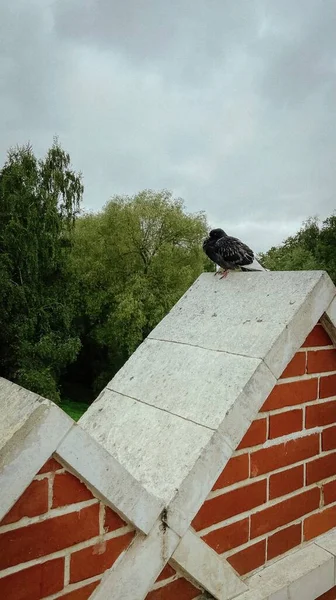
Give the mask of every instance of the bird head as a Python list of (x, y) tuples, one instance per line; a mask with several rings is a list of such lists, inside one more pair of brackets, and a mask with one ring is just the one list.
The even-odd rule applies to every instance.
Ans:
[(221, 228), (218, 228), (211, 230), (209, 234), (210, 239), (219, 239), (226, 235), (226, 233)]

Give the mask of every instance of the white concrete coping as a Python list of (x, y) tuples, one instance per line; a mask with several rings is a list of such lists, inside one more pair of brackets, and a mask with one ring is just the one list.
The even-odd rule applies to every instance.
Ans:
[(177, 548), (173, 554), (170, 563), (183, 571), (215, 598), (218, 600), (230, 600), (243, 591), (247, 590), (247, 586), (243, 582), (229, 563), (208, 546), (197, 534), (190, 530), (182, 538)]
[(55, 404), (0, 377), (0, 520), (4, 517), (20, 496), (46, 461), (54, 454), (92, 489), (93, 493), (143, 533), (149, 533), (159, 517), (164, 507), (162, 501), (152, 495), (114, 458), (95, 440), (69, 417)]
[(100, 584), (96, 589), (92, 596), (92, 600), (144, 600), (152, 586), (176, 548), (179, 542), (179, 538), (170, 528), (164, 528), (161, 522), (158, 522), (147, 537), (141, 534), (137, 535), (129, 548), (119, 557), (110, 570), (106, 572)]
[(162, 500), (167, 508), (167, 524), (182, 537), (211, 488), (282, 372), (335, 296), (335, 287), (327, 274), (321, 271), (287, 272), (230, 273), (228, 279), (220, 280), (211, 273), (201, 275), (195, 283), (134, 353), (80, 420), (80, 424), (154, 496)]
[[(151, 333), (150, 339), (161, 340), (191, 345), (245, 357), (262, 359), (269, 367), (276, 377), (280, 376), (292, 356), (321, 316), (335, 296), (335, 288), (329, 276), (323, 271), (280, 271), (276, 272), (246, 273), (231, 273), (226, 280), (219, 280), (211, 274), (203, 274)], [(290, 335), (284, 336), (288, 327)]]
[(85, 431), (76, 424), (57, 448), (56, 453), (63, 463), (80, 476), (88, 485), (92, 489), (95, 496), (100, 497), (105, 504), (109, 505), (125, 519), (130, 522), (143, 533), (149, 533), (160, 515), (164, 507), (162, 502), (147, 492), (144, 488), (128, 471)]
[[(336, 528), (335, 528), (325, 534), (322, 535), (315, 539), (314, 542), (315, 543), (332, 554), (336, 559)], [(335, 572), (335, 576), (336, 578), (336, 574)]]
[(335, 538), (335, 532), (333, 531), (325, 536), (324, 542), (318, 540), (278, 560), (245, 580), (249, 590), (237, 596), (235, 600), (315, 600), (335, 585), (335, 553), (322, 547), (323, 542), (327, 547), (329, 537)]
[(0, 377), (0, 521), (21, 495), (36, 474), (71, 428), (74, 421), (69, 417), (53, 403)]
[(326, 330), (332, 340), (334, 345), (336, 345), (336, 298), (335, 296), (326, 310), (321, 320), (325, 330)]

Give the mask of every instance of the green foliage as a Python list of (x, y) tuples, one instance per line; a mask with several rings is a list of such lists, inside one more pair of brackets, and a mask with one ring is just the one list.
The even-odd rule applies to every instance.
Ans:
[(71, 171), (70, 159), (55, 139), (44, 160), (38, 161), (29, 145), (10, 150), (5, 164), (0, 173), (0, 283), (2, 292), (0, 316), (0, 370), (1, 374), (36, 392), (59, 401), (59, 380), (62, 372), (68, 363), (74, 361), (80, 348), (80, 341), (73, 328), (75, 283), (70, 272), (70, 258), (75, 218), (79, 211), (83, 190), (80, 176)]
[[(151, 330), (165, 315), (203, 270), (209, 267), (202, 249), (202, 242), (208, 229), (204, 214), (186, 214), (182, 200), (173, 198), (169, 191), (156, 192), (146, 190), (132, 197), (114, 197), (98, 215), (88, 215), (77, 220), (73, 260), (73, 269), (81, 283), (82, 315), (82, 337), (84, 349), (81, 357), (84, 365), (92, 364), (95, 391), (100, 390)], [(98, 354), (100, 360), (95, 363)]]
[[(83, 192), (81, 176), (72, 170), (69, 157), (55, 140), (43, 160), (37, 160), (30, 146), (19, 147), (9, 151), (7, 160), (0, 173), (0, 374), (42, 395), (57, 401), (63, 398), (62, 407), (77, 420), (87, 405), (124, 363), (130, 355), (189, 287), (201, 272), (215, 269), (202, 250), (202, 242), (209, 229), (204, 213), (188, 214), (181, 199), (174, 198), (170, 192), (145, 190), (133, 196), (114, 196), (100, 213), (78, 216)], [(260, 257), (264, 265), (272, 270), (326, 269), (336, 283), (336, 216), (332, 215), (321, 224), (316, 218), (306, 221), (297, 234), (286, 239), (282, 245), (272, 248)]]
[(332, 215), (320, 224), (317, 218), (309, 218), (303, 225), (297, 234), (286, 239), (283, 244), (277, 247), (273, 247), (267, 252), (259, 257), (263, 265), (270, 270), (326, 270), (336, 284), (336, 216)]
[(76, 402), (66, 399), (68, 400), (63, 400), (60, 404), (60, 406), (70, 417), (76, 421), (78, 421), (80, 417), (84, 414), (88, 407), (87, 403), (80, 402)]

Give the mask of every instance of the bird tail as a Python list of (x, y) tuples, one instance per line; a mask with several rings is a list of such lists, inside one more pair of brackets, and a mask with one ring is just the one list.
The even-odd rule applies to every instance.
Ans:
[(269, 271), (269, 269), (266, 269), (254, 258), (253, 262), (240, 268), (244, 271)]

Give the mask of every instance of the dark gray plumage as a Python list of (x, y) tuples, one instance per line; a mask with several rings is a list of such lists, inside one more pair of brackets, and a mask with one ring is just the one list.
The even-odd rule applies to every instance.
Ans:
[(218, 228), (211, 231), (210, 230), (209, 237), (204, 240), (203, 245), (203, 249), (207, 256), (217, 265), (224, 269), (223, 277), (225, 277), (228, 271), (240, 267), (252, 264), (254, 260), (254, 252), (245, 244), (238, 239), (227, 235), (223, 230)]

